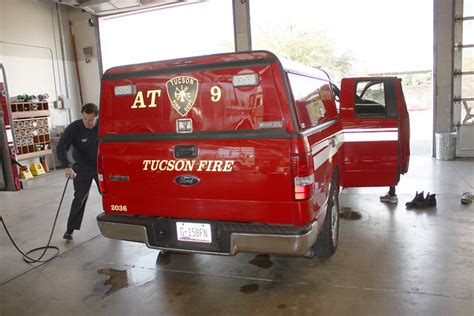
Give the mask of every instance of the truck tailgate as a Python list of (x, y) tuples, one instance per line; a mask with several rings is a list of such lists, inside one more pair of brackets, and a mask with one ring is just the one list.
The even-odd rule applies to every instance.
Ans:
[[(289, 139), (253, 139), (251, 140), (216, 140), (125, 142), (116, 142), (104, 143), (100, 145), (101, 158), (105, 167), (104, 174), (106, 191), (103, 197), (103, 207), (106, 212), (123, 212), (127, 214), (215, 220), (249, 221), (279, 223), (292, 223), (291, 203), (292, 187), (289, 157)], [(197, 157), (190, 159), (178, 159), (174, 158), (175, 148), (188, 148), (193, 146), (199, 151)]]

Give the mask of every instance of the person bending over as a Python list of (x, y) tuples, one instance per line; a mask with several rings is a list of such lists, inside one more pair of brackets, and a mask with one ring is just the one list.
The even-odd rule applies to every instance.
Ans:
[[(74, 195), (67, 224), (67, 229), (63, 236), (64, 240), (73, 240), (73, 232), (80, 229), (88, 196), (92, 181), (94, 180), (98, 187), (98, 180), (96, 163), (98, 147), (98, 128), (97, 124), (98, 110), (98, 106), (92, 103), (87, 103), (82, 106), (81, 113), (82, 118), (71, 123), (65, 130), (61, 137), (57, 147), (58, 158), (65, 168), (65, 176), (73, 180), (74, 188)], [(67, 157), (67, 152), (72, 145), (73, 165)]]

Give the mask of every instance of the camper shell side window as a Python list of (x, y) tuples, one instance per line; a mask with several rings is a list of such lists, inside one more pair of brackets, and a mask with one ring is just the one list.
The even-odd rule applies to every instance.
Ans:
[(333, 92), (329, 81), (299, 74), (292, 73), (288, 72), (288, 78), (292, 94), (294, 106), (296, 110), (298, 123), (301, 129), (309, 128), (336, 118), (337, 116), (337, 111)]

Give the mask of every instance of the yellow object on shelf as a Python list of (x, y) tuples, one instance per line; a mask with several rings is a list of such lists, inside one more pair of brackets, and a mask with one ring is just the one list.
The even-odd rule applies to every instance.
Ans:
[(45, 174), (45, 172), (41, 163), (33, 163), (31, 166), (31, 173), (35, 176), (41, 175)]
[(20, 179), (29, 179), (33, 177), (33, 176), (30, 171), (28, 167), (24, 166), (20, 169)]

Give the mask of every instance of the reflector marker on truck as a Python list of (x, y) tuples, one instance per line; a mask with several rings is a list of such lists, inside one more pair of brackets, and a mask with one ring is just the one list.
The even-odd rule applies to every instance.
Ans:
[(134, 85), (123, 85), (119, 86), (115, 86), (114, 88), (114, 92), (115, 96), (129, 95), (133, 95), (136, 94), (136, 86)]

